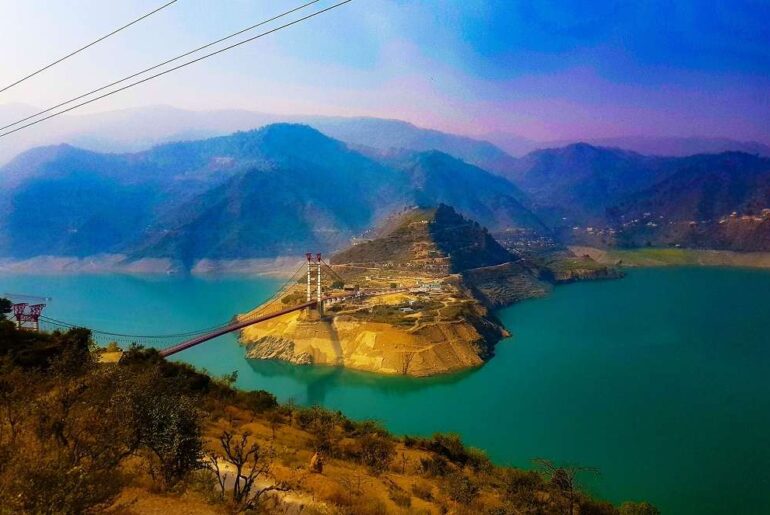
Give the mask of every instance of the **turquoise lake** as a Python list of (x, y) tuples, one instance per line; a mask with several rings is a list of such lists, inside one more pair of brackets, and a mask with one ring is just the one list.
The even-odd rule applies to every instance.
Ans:
[[(718, 268), (633, 269), (624, 280), (580, 283), (559, 287), (547, 298), (526, 301), (497, 313), (514, 336), (498, 344), (496, 357), (480, 369), (446, 377), (423, 379), (384, 377), (332, 368), (295, 367), (284, 363), (247, 361), (234, 336), (221, 337), (175, 357), (218, 375), (238, 370), (238, 386), (245, 389), (266, 389), (287, 400), (339, 409), (354, 418), (377, 418), (395, 433), (430, 434), (436, 431), (460, 433), (468, 444), (485, 449), (497, 463), (528, 467), (536, 456), (599, 468), (601, 476), (583, 478), (584, 487), (610, 501), (649, 500), (668, 514), (770, 513), (770, 271)], [(0, 276), (0, 293), (21, 293), (53, 297), (46, 315), (106, 331), (149, 334), (180, 332), (213, 326), (253, 307), (272, 294), (280, 281), (266, 278), (170, 278), (119, 276)]]

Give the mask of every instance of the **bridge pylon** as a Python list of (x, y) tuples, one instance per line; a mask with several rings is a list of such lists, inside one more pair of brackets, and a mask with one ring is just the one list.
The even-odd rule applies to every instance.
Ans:
[[(315, 259), (313, 259), (313, 253), (306, 253), (307, 265), (307, 284), (306, 301), (309, 302), (313, 301), (313, 287), (312, 283), (314, 276), (316, 282), (315, 293), (316, 309), (319, 315), (323, 317), (323, 302), (322, 279), (322, 253), (315, 253)], [(308, 306), (308, 314), (310, 314), (312, 308)]]

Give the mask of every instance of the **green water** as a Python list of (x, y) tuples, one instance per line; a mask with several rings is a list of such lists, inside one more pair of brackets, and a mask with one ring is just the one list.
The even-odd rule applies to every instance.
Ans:
[[(218, 375), (237, 369), (239, 387), (268, 389), (282, 399), (340, 409), (354, 418), (378, 418), (396, 433), (429, 434), (435, 431), (458, 431), (469, 444), (485, 449), (497, 462), (527, 467), (535, 456), (598, 467), (602, 476), (584, 479), (587, 489), (609, 500), (647, 499), (669, 513), (770, 513), (770, 272), (738, 269), (671, 268), (634, 270), (623, 280), (561, 286), (547, 298), (528, 301), (500, 312), (499, 316), (515, 335), (498, 346), (497, 356), (481, 369), (447, 377), (424, 379), (390, 378), (331, 368), (294, 367), (283, 363), (246, 361), (233, 337), (224, 337), (177, 355), (182, 359)], [(270, 296), (278, 281), (263, 279), (134, 278), (122, 276), (0, 276), (0, 291), (52, 296), (49, 316), (108, 330), (146, 333), (184, 331), (216, 324)]]

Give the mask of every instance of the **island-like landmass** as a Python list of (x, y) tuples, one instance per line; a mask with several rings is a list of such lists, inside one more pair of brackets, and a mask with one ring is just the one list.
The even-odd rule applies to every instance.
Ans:
[[(292, 313), (243, 329), (240, 339), (251, 359), (281, 359), (296, 364), (332, 365), (392, 375), (426, 376), (453, 372), (481, 365), (494, 355), (495, 344), (509, 334), (491, 311), (524, 299), (545, 295), (557, 283), (580, 279), (620, 276), (616, 268), (596, 263), (591, 259), (564, 255), (536, 261), (508, 251), (477, 223), (462, 216), (449, 206), (441, 205), (437, 208), (409, 210), (389, 220), (375, 236), (334, 255), (331, 260), (332, 272), (324, 287), (332, 291), (378, 291), (378, 295), (349, 295), (327, 307), (323, 314), (310, 310)], [(305, 285), (300, 281), (282, 296), (244, 316), (305, 300)]]

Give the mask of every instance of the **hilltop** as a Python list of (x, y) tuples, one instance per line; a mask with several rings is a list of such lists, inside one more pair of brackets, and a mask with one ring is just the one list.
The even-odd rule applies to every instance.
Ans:
[(358, 244), (333, 256), (331, 264), (344, 265), (370, 265), (385, 264), (398, 267), (405, 266), (415, 269), (441, 274), (457, 273), (467, 269), (501, 264), (519, 259), (504, 248), (478, 223), (462, 217), (452, 207), (442, 204), (436, 208), (411, 210), (396, 218), (390, 225), (396, 226), (391, 230), (384, 229), (381, 237)]

